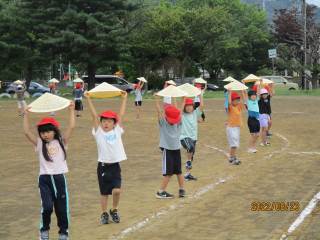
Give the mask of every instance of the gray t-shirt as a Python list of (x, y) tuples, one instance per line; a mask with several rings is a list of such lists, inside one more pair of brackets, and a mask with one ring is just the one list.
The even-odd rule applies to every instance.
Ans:
[(25, 91), (25, 88), (23, 87), (16, 87), (16, 93), (18, 102), (19, 101), (24, 101), (25, 99), (24, 95)]
[(180, 139), (181, 131), (181, 123), (172, 125), (170, 124), (169, 124), (164, 118), (159, 121), (160, 133), (160, 145), (159, 143), (160, 148), (162, 148), (170, 150), (179, 150), (181, 147)]

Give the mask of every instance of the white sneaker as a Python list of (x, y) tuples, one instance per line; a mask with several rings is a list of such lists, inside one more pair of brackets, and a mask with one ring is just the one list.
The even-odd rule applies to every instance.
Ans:
[(255, 149), (249, 148), (248, 151), (248, 153), (257, 153), (257, 150)]

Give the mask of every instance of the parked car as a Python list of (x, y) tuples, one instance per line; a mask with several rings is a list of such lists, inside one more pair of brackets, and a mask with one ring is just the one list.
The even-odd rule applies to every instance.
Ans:
[(282, 76), (261, 76), (261, 78), (265, 78), (273, 81), (274, 83), (275, 88), (291, 90), (297, 90), (299, 89), (299, 85), (298, 84), (291, 81), (290, 81)]
[[(28, 91), (30, 95), (32, 95), (36, 93), (39, 93), (44, 94), (42, 93), (50, 92), (50, 90), (49, 88), (42, 85), (36, 82), (31, 81), (29, 86)], [(11, 83), (6, 89), (6, 92), (10, 94), (15, 94), (16, 89), (16, 85), (15, 83)]]
[[(102, 83), (103, 82), (105, 82), (114, 86), (124, 91), (127, 91), (128, 93), (134, 90), (133, 84), (130, 83), (124, 79), (114, 75), (95, 75), (95, 84), (98, 85)], [(83, 75), (82, 78), (86, 84), (88, 81), (88, 77), (87, 75)]]
[(216, 85), (211, 83), (207, 83), (207, 90), (210, 91), (215, 91), (219, 90), (219, 86)]

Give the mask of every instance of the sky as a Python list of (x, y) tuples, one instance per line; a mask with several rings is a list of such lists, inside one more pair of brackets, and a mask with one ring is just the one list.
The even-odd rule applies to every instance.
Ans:
[(320, 0), (308, 0), (306, 1), (310, 4), (318, 5), (316, 6), (320, 7)]

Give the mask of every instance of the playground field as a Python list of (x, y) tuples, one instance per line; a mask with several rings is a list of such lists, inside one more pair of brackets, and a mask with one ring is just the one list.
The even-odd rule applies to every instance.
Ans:
[[(77, 240), (123, 239), (144, 240), (180, 239), (215, 240), (259, 240), (264, 239), (315, 240), (320, 239), (320, 204), (318, 208), (320, 186), (319, 182), (320, 163), (320, 113), (319, 109), (320, 97), (314, 96), (276, 96), (273, 100), (273, 134), (270, 147), (258, 147), (259, 152), (253, 155), (246, 153), (249, 135), (244, 114), (239, 155), (242, 165), (232, 166), (228, 163), (226, 155), (227, 145), (224, 126), (226, 115), (223, 109), (223, 99), (205, 99), (207, 121), (199, 125), (199, 140), (195, 158), (193, 174), (199, 178), (197, 182), (186, 182), (186, 190), (188, 195), (185, 199), (159, 200), (154, 197), (161, 180), (161, 157), (158, 147), (158, 125), (153, 100), (144, 101), (142, 120), (136, 120), (132, 100), (128, 104), (128, 109), (124, 124), (125, 129), (124, 142), (128, 160), (122, 163), (123, 191), (120, 203), (121, 224), (99, 225), (100, 212), (99, 193), (96, 173), (97, 157), (96, 145), (91, 134), (91, 118), (86, 108), (83, 116), (77, 119), (76, 127), (68, 148), (68, 163), (70, 171), (67, 176), (70, 199), (71, 218), (70, 239)], [(11, 240), (19, 239), (32, 240), (37, 239), (40, 213), (40, 200), (37, 185), (39, 163), (33, 148), (23, 135), (21, 118), (16, 112), (16, 101), (0, 101), (0, 180), (0, 240)], [(99, 111), (110, 109), (118, 111), (119, 101), (114, 99), (94, 102)], [(57, 239), (56, 217), (52, 214), (51, 239)], [(177, 195), (178, 187), (176, 179), (172, 177), (168, 191)], [(67, 114), (66, 110), (57, 113), (57, 118), (65, 127)], [(288, 209), (277, 209), (275, 202), (290, 204)], [(32, 124), (36, 123), (42, 115), (31, 114)], [(186, 160), (185, 153), (182, 160)], [(289, 235), (286, 239), (283, 234)]]

